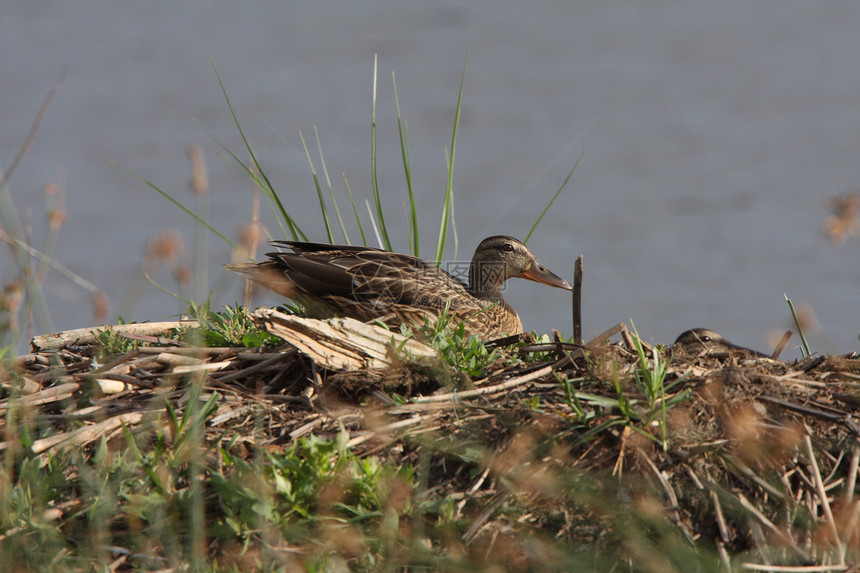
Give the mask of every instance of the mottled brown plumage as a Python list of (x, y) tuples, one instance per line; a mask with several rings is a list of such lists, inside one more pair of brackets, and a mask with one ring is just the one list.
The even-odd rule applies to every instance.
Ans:
[(674, 344), (679, 345), (689, 354), (696, 355), (702, 353), (711, 355), (716, 354), (729, 354), (733, 352), (743, 353), (758, 357), (767, 357), (767, 355), (751, 349), (733, 344), (722, 336), (714, 331), (704, 328), (697, 328), (688, 330), (679, 335)]
[(570, 290), (571, 285), (542, 266), (522, 242), (509, 236), (493, 236), (482, 241), (477, 248), (469, 267), (469, 285), (434, 265), (412, 256), (366, 247), (287, 241), (276, 241), (293, 251), (268, 253), (269, 259), (261, 263), (231, 265), (227, 267), (286, 297), (302, 303), (316, 316), (348, 316), (362, 321), (381, 320), (393, 325), (402, 323), (422, 325), (425, 317), (436, 319), (450, 300), (450, 311), (456, 321), (465, 323), (466, 330), (486, 340), (521, 332), (522, 324), (517, 314), (502, 296), (501, 286), (508, 278), (519, 277)]

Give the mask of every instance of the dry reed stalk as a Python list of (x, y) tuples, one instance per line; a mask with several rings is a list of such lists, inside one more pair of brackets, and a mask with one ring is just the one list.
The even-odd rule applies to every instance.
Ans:
[(804, 443), (806, 447), (808, 457), (814, 480), (816, 491), (825, 516), (826, 522), (830, 530), (839, 558), (839, 565), (845, 565), (845, 553), (840, 538), (839, 532), (835, 522), (829, 501), (820, 472), (816, 455), (808, 432), (804, 436)]
[(93, 345), (96, 341), (95, 336), (95, 331), (103, 331), (118, 334), (122, 333), (143, 335), (160, 334), (172, 329), (176, 329), (184, 327), (199, 327), (198, 321), (188, 320), (148, 323), (137, 323), (76, 329), (33, 337), (30, 344), (31, 352), (41, 352), (54, 351), (66, 347)]
[(450, 400), (460, 400), (480, 396), (486, 396), (501, 393), (505, 391), (530, 382), (552, 372), (552, 366), (547, 366), (533, 372), (496, 385), (483, 387), (479, 389), (435, 395), (419, 397), (412, 400), (412, 402), (417, 404), (433, 402), (442, 402)]

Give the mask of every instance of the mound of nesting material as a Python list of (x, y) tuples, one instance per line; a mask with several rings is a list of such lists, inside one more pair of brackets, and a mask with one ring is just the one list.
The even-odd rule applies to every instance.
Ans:
[[(168, 424), (164, 411), (169, 406), (181, 417), (189, 398), (215, 401), (217, 408), (205, 424), (205, 441), (228, 447), (233, 455), (251, 459), (261, 447), (275, 452), (310, 434), (329, 440), (347, 432), (349, 448), (360, 457), (374, 456), (386, 463), (426, 467), (426, 495), (449, 500), (465, 527), (454, 535), (461, 551), (483, 556), (499, 550), (526, 569), (535, 564), (531, 540), (563, 540), (569, 545), (604, 551), (631, 543), (632, 535), (674, 535), (692, 547), (715, 552), (726, 563), (801, 565), (846, 563), (860, 555), (860, 503), (855, 494), (860, 451), (858, 417), (859, 355), (816, 357), (790, 363), (738, 353), (697, 356), (662, 348), (645, 348), (642, 358), (622, 325), (623, 341), (611, 343), (612, 330), (582, 347), (562, 342), (535, 344), (521, 339), (500, 341), (504, 355), (477, 380), (450, 370), (432, 357), (433, 351), (417, 344), (410, 353), (391, 352), (359, 369), (335, 358), (347, 352), (336, 342), (361, 338), (349, 329), (331, 333), (310, 322), (285, 322), (274, 314), (257, 315), (262, 325), (294, 343), (272, 348), (190, 348), (159, 336), (131, 334), (147, 343), (130, 352), (98, 362), (98, 348), (90, 341), (77, 339), (46, 349), (34, 341), (34, 352), (14, 359), (4, 374), (0, 430), (23, 411), (39, 420), (42, 435), (30, 446), (35, 456), (74, 448), (89, 452), (104, 436), (111, 447), (122, 448), (124, 431), (151, 432), (153, 425)], [(648, 390), (647, 376), (665, 367), (663, 391)], [(300, 340), (329, 348), (329, 359), (302, 346)], [(389, 342), (393, 334), (377, 328), (378, 341)], [(361, 344), (350, 344), (349, 352), (361, 355)], [(203, 389), (198, 397), (187, 390), (195, 384)]]

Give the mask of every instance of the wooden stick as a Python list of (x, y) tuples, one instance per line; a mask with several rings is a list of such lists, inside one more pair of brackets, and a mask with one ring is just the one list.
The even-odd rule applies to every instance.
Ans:
[(782, 566), (766, 564), (742, 563), (741, 567), (754, 571), (760, 571), (772, 573), (824, 573), (834, 571), (847, 571), (846, 565), (825, 565), (803, 566)]
[(31, 448), (34, 453), (39, 453), (59, 446), (68, 447), (74, 447), (84, 445), (108, 434), (122, 425), (133, 425), (139, 423), (143, 417), (142, 412), (128, 412), (89, 426), (85, 426), (75, 431), (51, 436), (34, 441)]
[(778, 527), (747, 499), (743, 494), (739, 494), (736, 499), (740, 502), (740, 505), (746, 509), (756, 521), (771, 531), (779, 541), (792, 550), (804, 560), (812, 560), (810, 555), (795, 543), (795, 542), (788, 534)]
[(614, 326), (610, 328), (596, 336), (586, 344), (586, 348), (593, 348), (597, 346), (610, 338), (616, 334), (623, 331), (625, 329), (625, 325), (623, 323), (619, 323)]
[(581, 302), (582, 279), (583, 271), (583, 257), (581, 254), (576, 260), (574, 270), (574, 278), (572, 295), (573, 303), (573, 329), (574, 343), (582, 345), (582, 325)]
[(790, 338), (793, 334), (791, 330), (787, 330), (784, 334), (780, 341), (776, 346), (771, 356), (772, 359), (776, 360), (779, 356)]
[(833, 536), (833, 541), (839, 556), (839, 564), (845, 566), (845, 555), (838, 531), (823, 482), (809, 433), (804, 434), (804, 441), (813, 475), (815, 486), (825, 517), (827, 523)]
[(853, 500), (858, 470), (858, 466), (860, 466), (860, 447), (856, 446), (852, 448), (852, 456), (849, 465), (848, 477), (843, 497), (843, 505), (848, 506)]
[[(80, 388), (79, 384), (75, 383), (65, 383), (14, 399), (14, 401), (20, 405), (33, 406), (42, 404), (51, 403), (69, 398), (75, 392)], [(0, 411), (5, 411), (9, 406), (9, 399), (0, 404)]]
[(552, 366), (547, 366), (529, 374), (495, 385), (473, 390), (420, 397), (412, 400), (412, 403), (419, 403), (438, 402), (456, 399), (461, 399), (484, 395), (499, 393), (509, 389), (529, 382), (552, 372)]
[(125, 324), (109, 326), (96, 326), (71, 330), (49, 334), (37, 336), (30, 341), (31, 352), (58, 350), (67, 346), (91, 344), (95, 342), (95, 331), (109, 331), (115, 334), (124, 333), (140, 335), (148, 335), (159, 334), (175, 328), (200, 326), (196, 320), (184, 320), (182, 321)]

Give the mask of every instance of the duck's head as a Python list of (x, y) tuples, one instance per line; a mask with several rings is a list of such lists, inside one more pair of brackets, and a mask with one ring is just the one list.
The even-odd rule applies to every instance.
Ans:
[(679, 335), (674, 344), (680, 344), (689, 354), (696, 354), (704, 350), (707, 353), (724, 353), (730, 350), (731, 344), (724, 337), (712, 330), (704, 328), (694, 328), (686, 331)]
[(765, 354), (748, 348), (736, 345), (732, 343), (715, 331), (704, 328), (694, 328), (686, 331), (680, 334), (673, 345), (679, 345), (687, 353), (693, 355), (697, 355), (702, 353), (711, 355), (716, 354), (725, 354), (738, 351), (757, 357), (768, 357)]
[(571, 290), (571, 285), (565, 280), (551, 272), (543, 265), (538, 260), (522, 242), (512, 237), (499, 235), (486, 238), (478, 246), (472, 259), (469, 274), (470, 289), (478, 296), (497, 296), (501, 286), (508, 278), (520, 277), (551, 286)]

